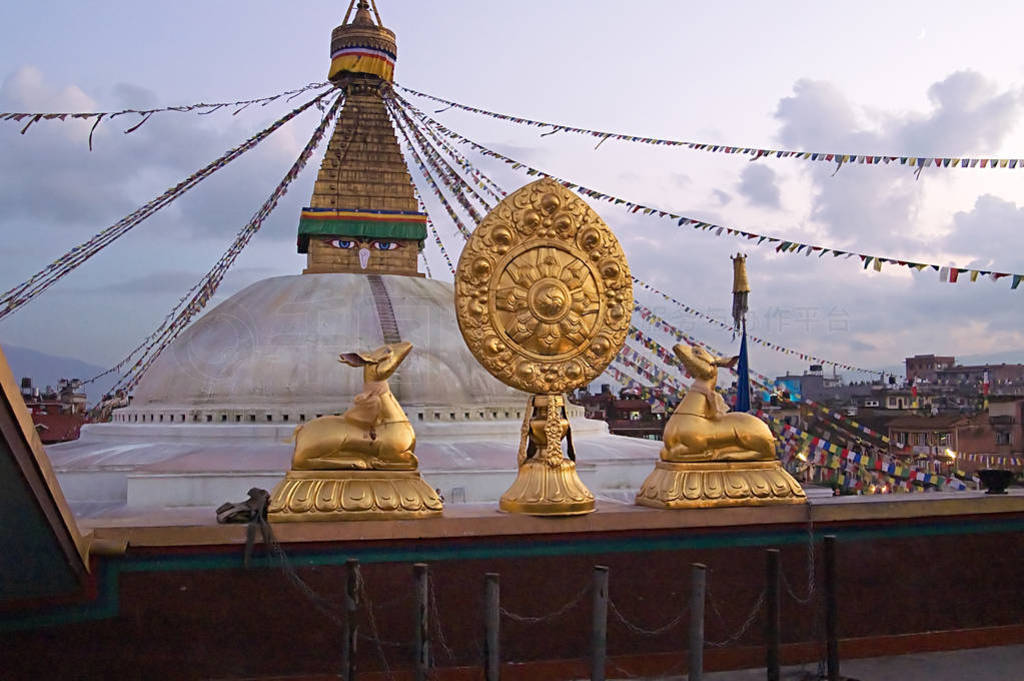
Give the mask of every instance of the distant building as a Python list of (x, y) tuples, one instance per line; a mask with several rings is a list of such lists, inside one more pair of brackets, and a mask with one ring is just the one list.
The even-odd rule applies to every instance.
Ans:
[(602, 384), (599, 394), (590, 394), (583, 390), (576, 393), (571, 401), (584, 407), (585, 417), (605, 421), (612, 434), (660, 441), (667, 416), (672, 411), (661, 404), (654, 404), (642, 398), (637, 392), (624, 387), (617, 396), (610, 390), (609, 384)]
[(987, 383), (992, 394), (1024, 395), (1024, 364), (995, 364), (957, 365), (953, 356), (917, 355), (905, 359), (907, 379), (908, 385), (935, 385), (972, 388), (980, 390), (982, 384)]
[(86, 406), (86, 394), (80, 391), (82, 382), (77, 379), (61, 379), (56, 389), (48, 385), (42, 390), (34, 387), (31, 378), (23, 377), (20, 384), (22, 397), (31, 415), (41, 441), (46, 444), (75, 440), (79, 437), (81, 426), (87, 421)]
[(1024, 466), (1024, 398), (997, 396), (990, 399), (989, 409), (975, 414), (943, 414), (935, 416), (905, 415), (888, 422), (888, 433), (895, 448), (905, 444), (916, 457), (941, 460), (951, 452), (957, 455), (956, 468), (970, 472), (981, 468), (994, 467), (1021, 470)]
[(916, 455), (935, 456), (944, 453), (946, 449), (957, 450), (957, 424), (964, 421), (964, 417), (954, 414), (937, 416), (905, 415), (892, 420), (888, 424), (888, 435), (893, 444), (898, 448), (906, 447)]
[(931, 354), (926, 355), (916, 355), (912, 357), (905, 358), (906, 378), (909, 384), (919, 377), (934, 383), (936, 371), (952, 366), (955, 362), (954, 356), (938, 356)]

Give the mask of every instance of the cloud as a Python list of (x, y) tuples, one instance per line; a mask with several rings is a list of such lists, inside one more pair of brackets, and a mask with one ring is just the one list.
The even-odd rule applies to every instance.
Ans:
[(944, 241), (947, 248), (954, 252), (966, 254), (973, 259), (970, 266), (985, 269), (994, 266), (1012, 268), (1014, 272), (1024, 272), (1024, 256), (1021, 246), (1024, 241), (1024, 207), (990, 194), (985, 194), (977, 198), (971, 211), (960, 211), (953, 216), (952, 229)]
[(761, 164), (749, 164), (742, 172), (737, 191), (752, 204), (776, 209), (780, 208), (780, 192), (776, 182), (776, 173), (772, 168)]
[[(781, 125), (779, 139), (787, 148), (843, 153), (906, 153), (922, 155), (954, 155), (997, 147), (1013, 129), (1023, 107), (1019, 91), (1001, 90), (979, 73), (961, 70), (930, 86), (928, 92), (933, 107), (930, 112), (881, 117), (868, 126), (860, 112), (832, 83), (803, 79), (794, 84), (793, 95), (780, 99), (775, 115)], [(836, 171), (836, 167), (814, 164), (807, 169), (812, 185), (811, 217), (821, 229), (828, 244), (865, 252), (897, 255), (903, 253), (938, 254), (934, 231), (921, 222), (920, 215), (926, 196), (926, 181), (946, 181), (927, 174), (924, 182), (917, 181), (907, 169), (847, 165)]]
[[(169, 113), (156, 115), (128, 136), (122, 132), (142, 120), (134, 114), (103, 120), (94, 131), (92, 152), (87, 148), (92, 121), (39, 121), (23, 137), (11, 122), (0, 129), (5, 151), (0, 157), (0, 227), (7, 221), (26, 218), (59, 230), (71, 230), (84, 237), (108, 226), (238, 144), (270, 122), (254, 116), (222, 117), (214, 122), (190, 114)], [(297, 155), (301, 143), (285, 132), (287, 125), (256, 148), (213, 175), (157, 216), (162, 231), (186, 236), (227, 234), (238, 230), (266, 197)], [(29, 66), (19, 68), (0, 85), (0, 111), (89, 111), (160, 106), (160, 99), (154, 91), (132, 84), (115, 85), (102, 103), (75, 86), (58, 88), (48, 83), (39, 69)]]
[(977, 154), (988, 152), (998, 148), (1008, 132), (1014, 128), (1020, 115), (1022, 104), (1020, 92), (1010, 90), (999, 93), (994, 85), (975, 71), (958, 71), (929, 87), (928, 95), (935, 108), (931, 115), (910, 117), (896, 125), (893, 134), (909, 152), (923, 155), (940, 150), (944, 156), (970, 152)]
[(715, 199), (720, 206), (724, 206), (728, 204), (732, 201), (732, 196), (728, 193), (722, 190), (718, 189), (714, 189), (712, 193)]

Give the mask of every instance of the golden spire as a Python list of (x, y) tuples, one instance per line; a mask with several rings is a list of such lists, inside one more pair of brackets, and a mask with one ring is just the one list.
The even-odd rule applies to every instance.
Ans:
[(349, 273), (418, 275), (418, 254), (426, 235), (426, 215), (419, 210), (411, 179), (382, 97), (393, 75), (396, 47), (395, 34), (381, 25), (375, 2), (351, 0), (344, 22), (332, 32), (330, 80), (345, 91), (346, 99), (319, 172), (309, 206), (302, 210), (298, 236), (298, 252), (307, 254), (306, 273)]

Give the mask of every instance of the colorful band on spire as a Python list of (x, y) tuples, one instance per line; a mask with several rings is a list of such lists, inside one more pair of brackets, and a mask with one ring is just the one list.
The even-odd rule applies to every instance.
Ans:
[(307, 252), (310, 235), (344, 236), (370, 238), (411, 239), (422, 241), (426, 236), (426, 213), (417, 212), (370, 210), (320, 209), (307, 207), (302, 210), (299, 228), (298, 239), (299, 253)]
[(363, 46), (346, 46), (334, 52), (331, 56), (331, 64), (328, 79), (333, 79), (343, 71), (373, 75), (377, 76), (388, 82), (392, 82), (394, 77), (395, 55), (378, 48)]

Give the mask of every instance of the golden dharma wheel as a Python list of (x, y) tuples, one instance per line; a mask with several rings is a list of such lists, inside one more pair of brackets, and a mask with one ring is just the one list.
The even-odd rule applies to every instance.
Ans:
[(525, 186), (503, 200), (480, 223), (463, 250), (455, 275), (456, 314), (462, 335), (474, 356), (493, 376), (520, 390), (540, 394), (559, 394), (587, 384), (601, 374), (625, 343), (633, 306), (632, 281), (624, 253), (610, 228), (585, 202), (553, 179), (542, 179)]

